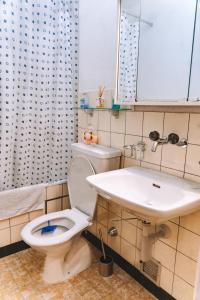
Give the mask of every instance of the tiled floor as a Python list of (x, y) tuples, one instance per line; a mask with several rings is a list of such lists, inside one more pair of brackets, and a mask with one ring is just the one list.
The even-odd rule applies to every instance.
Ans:
[(63, 300), (96, 300), (100, 299), (107, 300), (145, 300), (152, 300), (156, 298), (150, 294), (130, 276), (116, 265), (114, 273), (110, 278), (104, 278), (99, 275), (98, 270), (97, 254), (96, 250), (93, 264), (90, 268), (67, 281), (59, 284), (50, 285), (43, 282), (40, 274), (43, 266), (44, 258), (41, 254), (31, 249), (29, 249), (0, 259), (0, 300), (45, 300)]

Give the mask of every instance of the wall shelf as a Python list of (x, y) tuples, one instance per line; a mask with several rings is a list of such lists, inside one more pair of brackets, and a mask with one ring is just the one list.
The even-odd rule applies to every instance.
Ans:
[(122, 111), (131, 111), (131, 108), (122, 108), (124, 107), (118, 108), (98, 108), (94, 107), (84, 108), (83, 108), (78, 107), (73, 109), (76, 109), (81, 110), (85, 112), (87, 114), (91, 116), (93, 116), (93, 112), (96, 111), (110, 111), (112, 115), (116, 118), (119, 118), (119, 112)]

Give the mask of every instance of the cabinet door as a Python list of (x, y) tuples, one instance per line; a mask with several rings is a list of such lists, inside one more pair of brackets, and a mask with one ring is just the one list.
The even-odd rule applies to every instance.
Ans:
[(191, 71), (190, 85), (189, 94), (189, 101), (199, 101), (200, 99), (200, 1), (198, 0), (197, 4), (196, 21), (195, 31), (194, 38), (194, 42), (193, 53)]
[(192, 46), (196, 4), (196, 0), (141, 0), (141, 19), (151, 21), (153, 26), (140, 22), (139, 58), (138, 67), (137, 99), (139, 102), (146, 101), (164, 101), (187, 101), (190, 69)]

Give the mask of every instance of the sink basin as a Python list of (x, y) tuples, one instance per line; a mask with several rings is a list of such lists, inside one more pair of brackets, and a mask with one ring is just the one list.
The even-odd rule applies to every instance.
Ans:
[(123, 206), (130, 208), (135, 212), (135, 215), (142, 219), (150, 222), (159, 223), (173, 218), (191, 213), (200, 208), (200, 184), (187, 180), (160, 172), (148, 169), (137, 167), (131, 167), (94, 175), (87, 177), (89, 184), (95, 188), (98, 192), (108, 199), (112, 200)]

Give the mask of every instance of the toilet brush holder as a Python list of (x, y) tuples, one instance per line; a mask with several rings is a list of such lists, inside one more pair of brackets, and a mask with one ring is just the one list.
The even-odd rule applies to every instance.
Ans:
[(103, 256), (100, 257), (99, 268), (99, 272), (103, 277), (107, 277), (112, 275), (113, 273), (113, 259), (110, 257), (106, 255), (104, 246), (102, 232), (100, 227), (99, 229), (99, 233), (101, 245)]
[(100, 258), (99, 267), (99, 271), (100, 275), (104, 277), (108, 277), (112, 275), (113, 273), (113, 259), (111, 257), (107, 256), (104, 259), (104, 256), (101, 256)]

